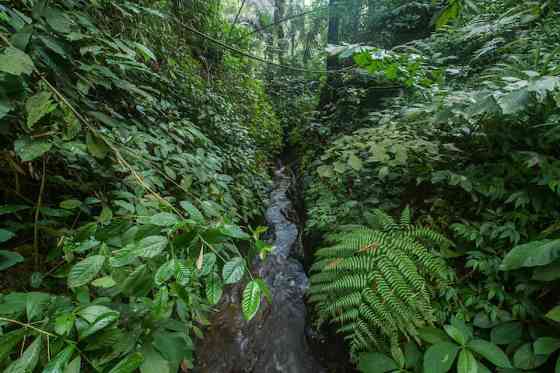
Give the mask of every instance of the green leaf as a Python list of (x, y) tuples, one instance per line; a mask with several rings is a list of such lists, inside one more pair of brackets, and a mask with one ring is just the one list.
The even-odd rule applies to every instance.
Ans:
[(75, 359), (70, 362), (64, 370), (63, 373), (80, 373), (81, 369), (81, 356), (77, 356)]
[(10, 364), (4, 371), (4, 373), (26, 373), (33, 372), (39, 360), (42, 344), (41, 335), (34, 340), (32, 344), (27, 347), (22, 356), (18, 359)]
[(460, 329), (452, 325), (445, 325), (444, 328), (447, 334), (454, 340), (458, 343), (463, 346), (467, 343), (469, 336), (464, 334)]
[(509, 115), (514, 114), (520, 111), (527, 109), (529, 102), (529, 92), (527, 88), (524, 88), (511, 92), (501, 97), (498, 101), (498, 103), (501, 108), (504, 115)]
[(240, 239), (244, 240), (248, 240), (252, 237), (250, 235), (243, 231), (240, 227), (235, 225), (226, 224), (220, 227), (220, 231), (225, 235), (232, 238)]
[(26, 329), (21, 328), (0, 336), (0, 361), (4, 360), (4, 359), (18, 344), (23, 338), (26, 334)]
[(142, 257), (147, 258), (153, 258), (161, 254), (168, 244), (168, 239), (163, 236), (151, 236), (143, 238), (138, 244), (138, 246), (135, 250), (135, 254)]
[(87, 284), (95, 278), (103, 266), (105, 261), (105, 257), (101, 255), (94, 255), (87, 258), (79, 262), (72, 267), (68, 275), (67, 281), (69, 287), (74, 288), (82, 286)]
[(190, 202), (188, 201), (184, 201), (180, 202), (180, 204), (183, 209), (188, 212), (190, 218), (198, 223), (204, 223), (205, 219), (201, 212)]
[(242, 309), (245, 319), (249, 321), (255, 316), (258, 310), (260, 303), (262, 292), (260, 287), (256, 281), (252, 281), (248, 283), (243, 292), (242, 303)]
[(0, 271), (4, 270), (20, 263), (24, 261), (24, 258), (19, 253), (11, 252), (13, 251), (0, 250)]
[(426, 352), (424, 358), (424, 371), (432, 373), (444, 373), (450, 370), (460, 348), (458, 345), (448, 342), (440, 342), (430, 347)]
[(9, 241), (10, 240), (16, 236), (16, 234), (7, 230), (3, 229), (0, 229), (0, 243)]
[(91, 155), (99, 159), (104, 159), (109, 153), (110, 149), (105, 142), (96, 135), (94, 135), (89, 131), (86, 136), (86, 142), (87, 148)]
[(220, 277), (216, 273), (212, 273), (207, 279), (206, 286), (206, 294), (207, 298), (211, 305), (217, 304), (221, 298), (223, 293), (223, 288)]
[(93, 287), (106, 288), (110, 288), (116, 285), (116, 281), (110, 276), (106, 276), (97, 279), (92, 282)]
[(27, 320), (30, 322), (42, 317), (45, 310), (52, 296), (46, 293), (34, 292), (27, 293), (26, 308)]
[(187, 286), (191, 281), (193, 276), (194, 271), (193, 268), (186, 265), (182, 262), (180, 261), (176, 261), (176, 274), (175, 272), (176, 279), (179, 284), (183, 286)]
[(473, 351), (480, 355), (496, 366), (503, 368), (513, 368), (507, 356), (499, 347), (494, 344), (481, 339), (475, 339), (468, 343), (468, 348)]
[(113, 213), (111, 209), (107, 206), (103, 206), (102, 210), (98, 218), (98, 222), (102, 224), (108, 223), (112, 220), (113, 216)]
[(120, 315), (117, 311), (111, 311), (98, 317), (95, 322), (90, 325), (86, 328), (79, 330), (80, 339), (84, 339), (106, 328), (114, 323), (119, 319)]
[(91, 305), (79, 311), (77, 315), (85, 320), (90, 324), (92, 324), (99, 318), (103, 315), (110, 313), (115, 311), (108, 307), (100, 305)]
[(360, 171), (363, 167), (362, 160), (355, 155), (353, 154), (351, 154), (348, 159), (348, 164), (356, 171)]
[(318, 175), (323, 178), (329, 178), (334, 176), (334, 174), (333, 170), (330, 166), (324, 165), (323, 165), (319, 167), (318, 166), (317, 171)]
[(546, 314), (546, 317), (554, 321), (559, 322), (560, 322), (560, 306), (557, 306), (552, 309)]
[(12, 47), (7, 47), (4, 51), (0, 56), (0, 72), (3, 72), (19, 76), (23, 74), (29, 75), (33, 73), (34, 67), (33, 61), (31, 59), (27, 54), (20, 50)]
[(73, 210), (79, 208), (82, 204), (83, 203), (79, 200), (75, 199), (69, 199), (60, 203), (59, 206), (64, 209), (71, 210)]
[(550, 240), (534, 241), (521, 245), (515, 247), (506, 255), (501, 264), (500, 269), (505, 271), (509, 271), (525, 267), (543, 266), (551, 263), (560, 257), (560, 239)]
[(536, 368), (543, 364), (547, 360), (548, 356), (546, 355), (536, 355), (533, 350), (532, 343), (525, 343), (515, 351), (513, 358), (514, 366), (519, 369), (528, 370)]
[(0, 216), (8, 214), (12, 214), (23, 210), (30, 209), (30, 206), (22, 205), (2, 205), (4, 206), (0, 206)]
[(150, 221), (151, 224), (164, 227), (172, 226), (178, 223), (179, 222), (179, 218), (175, 215), (170, 213), (168, 213), (162, 212), (164, 213), (159, 213), (155, 215), (151, 216)]
[(209, 274), (213, 271), (217, 258), (215, 254), (213, 253), (205, 253), (203, 259), (203, 264), (201, 272), (201, 276), (205, 276)]
[(263, 294), (269, 303), (272, 304), (272, 294), (268, 285), (264, 280), (260, 279), (255, 279), (254, 281), (257, 283), (261, 290)]
[(76, 317), (73, 313), (64, 313), (64, 314), (57, 316), (55, 320), (54, 331), (59, 335), (64, 336), (69, 334), (73, 327)]
[(68, 363), (72, 356), (76, 347), (77, 346), (73, 345), (69, 345), (57, 354), (47, 365), (41, 373), (61, 373), (64, 366)]
[(145, 61), (151, 60), (156, 61), (157, 59), (153, 52), (147, 47), (145, 45), (135, 42), (134, 45), (139, 52), (141, 53), (144, 58)]
[(46, 91), (42, 91), (30, 97), (26, 102), (25, 106), (27, 113), (27, 126), (31, 129), (37, 123), (46, 115), (50, 113), (56, 109), (57, 105), (51, 100), (52, 94)]
[(109, 371), (109, 373), (132, 373), (142, 365), (144, 358), (142, 354), (138, 352), (136, 352), (129, 355), (117, 364), (114, 368)]
[(144, 357), (144, 361), (140, 367), (140, 373), (171, 373), (171, 368), (169, 362), (160, 355), (155, 349), (148, 345), (142, 352)]
[(72, 22), (65, 13), (53, 7), (48, 7), (45, 12), (44, 16), (49, 26), (54, 30), (60, 33), (66, 34), (71, 32), (71, 28)]
[(560, 339), (551, 337), (541, 337), (534, 342), (533, 347), (535, 354), (540, 355), (549, 355), (560, 349)]
[(506, 323), (500, 324), (494, 327), (491, 332), (491, 340), (494, 344), (501, 345), (506, 345), (520, 340), (522, 336), (523, 332), (523, 325), (519, 322), (508, 322)]
[(358, 365), (358, 369), (364, 373), (381, 373), (390, 372), (398, 370), (398, 366), (392, 359), (385, 355), (381, 353), (374, 352), (372, 353), (363, 353), (359, 355)]
[(225, 284), (231, 284), (239, 282), (242, 278), (244, 274), (245, 268), (245, 262), (244, 258), (240, 257), (235, 257), (224, 264), (222, 272), (222, 276)]
[(14, 142), (14, 149), (16, 153), (21, 159), (23, 162), (27, 162), (31, 161), (40, 157), (51, 149), (52, 144), (46, 141), (42, 140), (34, 140), (25, 138), (27, 139), (19, 139)]
[(154, 279), (156, 285), (159, 286), (163, 285), (166, 282), (176, 273), (176, 265), (175, 260), (169, 260), (161, 265), (155, 274)]
[(478, 365), (477, 361), (474, 356), (469, 350), (464, 349), (460, 352), (459, 356), (457, 370), (458, 373), (478, 373)]

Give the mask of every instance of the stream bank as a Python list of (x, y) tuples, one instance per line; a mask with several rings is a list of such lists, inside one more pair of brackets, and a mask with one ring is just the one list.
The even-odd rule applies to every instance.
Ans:
[(257, 260), (252, 266), (253, 273), (267, 282), (272, 294), (272, 304), (263, 303), (255, 318), (249, 322), (244, 320), (240, 307), (243, 288), (242, 284), (235, 285), (225, 292), (219, 305), (219, 310), (211, 320), (211, 325), (199, 351), (200, 373), (319, 373), (326, 372), (314, 356), (307, 339), (308, 332), (305, 293), (308, 286), (308, 280), (303, 264), (298, 260), (304, 257), (301, 241), (301, 226), (299, 217), (291, 197), (295, 182), (294, 173), (280, 161), (275, 171), (274, 182), (266, 215), (266, 220), (273, 237), (272, 241), (276, 249), (263, 261)]

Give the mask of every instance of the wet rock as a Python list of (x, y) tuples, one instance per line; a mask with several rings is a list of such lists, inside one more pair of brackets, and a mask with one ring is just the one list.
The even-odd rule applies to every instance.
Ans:
[(297, 221), (297, 215), (289, 196), (293, 181), (288, 169), (279, 166), (276, 172), (274, 185), (266, 215), (267, 222), (274, 235), (275, 250), (264, 262), (256, 261), (253, 265), (253, 271), (268, 283), (273, 297), (272, 304), (263, 304), (254, 319), (249, 322), (244, 321), (240, 307), (243, 285), (235, 285), (225, 293), (202, 345), (199, 349), (199, 372), (212, 373), (318, 373), (324, 372), (313, 356), (306, 339), (306, 310), (304, 300), (304, 294), (309, 282), (301, 263), (293, 258), (301, 255), (300, 232)]

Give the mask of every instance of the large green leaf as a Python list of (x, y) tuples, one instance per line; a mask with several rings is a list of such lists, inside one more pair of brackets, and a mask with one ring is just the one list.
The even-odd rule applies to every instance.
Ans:
[(12, 47), (7, 47), (4, 51), (0, 56), (0, 72), (5, 72), (14, 75), (18, 76), (24, 74), (30, 75), (34, 69), (34, 65), (32, 60), (27, 54), (20, 50)]
[(557, 322), (560, 322), (560, 305), (553, 308), (547, 312), (546, 317)]
[(245, 269), (245, 260), (241, 257), (235, 257), (224, 264), (222, 272), (222, 276), (225, 284), (231, 284), (239, 282), (243, 276)]
[(73, 354), (76, 347), (74, 344), (69, 345), (61, 351), (52, 359), (50, 361), (41, 373), (63, 373), (63, 369), (65, 365), (69, 362)]
[(460, 349), (458, 345), (448, 342), (440, 342), (430, 347), (426, 352), (424, 358), (424, 371), (432, 373), (444, 373), (450, 370)]
[(156, 272), (154, 278), (156, 286), (160, 286), (166, 282), (173, 277), (173, 276), (176, 272), (176, 264), (174, 259), (172, 259), (162, 264)]
[(251, 320), (256, 314), (259, 308), (262, 291), (259, 285), (256, 281), (250, 281), (246, 286), (243, 292), (242, 301), (242, 309), (244, 316), (246, 320)]
[(6, 242), (16, 236), (15, 233), (12, 232), (8, 230), (2, 229), (0, 229), (0, 243)]
[(174, 214), (163, 212), (164, 213), (159, 213), (150, 217), (150, 223), (156, 225), (165, 227), (172, 226), (178, 223), (179, 222), (179, 218)]
[(63, 372), (64, 373), (80, 373), (81, 369), (81, 356), (78, 356), (72, 360), (66, 367)]
[(122, 360), (112, 369), (107, 373), (131, 373), (135, 371), (143, 364), (144, 358), (140, 352), (136, 352), (129, 355)]
[(171, 373), (171, 368), (169, 362), (165, 359), (152, 347), (148, 346), (149, 347), (144, 348), (142, 352), (144, 356), (144, 360), (140, 368), (140, 373)]
[(181, 201), (180, 204), (183, 209), (189, 213), (190, 218), (199, 223), (204, 223), (205, 219), (200, 210), (195, 207), (191, 202), (187, 201)]
[(390, 372), (398, 370), (398, 366), (392, 359), (385, 355), (381, 353), (374, 352), (372, 353), (362, 353), (359, 357), (358, 368), (361, 372), (366, 373), (381, 373)]
[(4, 270), (24, 261), (24, 258), (19, 253), (11, 252), (13, 251), (0, 250), (0, 271)]
[(210, 304), (214, 305), (218, 303), (222, 295), (223, 291), (222, 283), (220, 278), (218, 274), (214, 273), (207, 277), (206, 288), (206, 295), (208, 300)]
[(93, 255), (95, 256), (90, 256), (74, 265), (70, 271), (67, 278), (68, 286), (72, 288), (79, 287), (87, 284), (95, 278), (103, 266), (105, 261), (105, 257), (101, 255)]
[(163, 236), (150, 236), (146, 237), (139, 242), (135, 254), (142, 257), (147, 258), (153, 258), (161, 254), (168, 244), (168, 239)]
[(55, 110), (57, 106), (51, 99), (52, 95), (50, 92), (45, 91), (41, 91), (28, 99), (25, 105), (27, 113), (27, 124), (28, 128), (31, 128), (45, 116)]
[(26, 334), (26, 329), (21, 328), (0, 336), (0, 361), (2, 361), (18, 344), (23, 338)]
[(42, 344), (41, 336), (39, 336), (28, 346), (21, 357), (9, 365), (4, 371), (4, 373), (26, 373), (33, 372), (38, 363), (41, 350)]
[(521, 339), (523, 332), (523, 325), (519, 322), (516, 321), (500, 324), (494, 327), (491, 332), (491, 340), (494, 344), (501, 345), (506, 345), (517, 341)]
[(191, 266), (187, 266), (186, 264), (181, 261), (176, 260), (176, 270), (175, 274), (177, 282), (181, 285), (183, 286), (187, 286), (191, 281), (193, 276), (194, 270)]
[(116, 322), (119, 318), (119, 313), (115, 311), (111, 311), (100, 316), (96, 319), (94, 323), (83, 329), (79, 330), (80, 339), (84, 339), (106, 328)]
[(91, 155), (92, 155), (96, 158), (100, 159), (104, 159), (109, 153), (110, 149), (104, 141), (96, 135), (88, 132), (86, 136), (86, 140), (87, 148)]
[(503, 368), (512, 368), (511, 364), (507, 356), (499, 347), (494, 344), (481, 339), (475, 339), (469, 342), (468, 347), (471, 350), (482, 356), (496, 366)]
[(473, 354), (468, 350), (464, 349), (460, 352), (458, 361), (457, 370), (458, 373), (478, 373), (478, 364)]
[(48, 304), (51, 299), (51, 295), (46, 293), (36, 292), (28, 292), (27, 295), (26, 308), (27, 320), (31, 322), (37, 319), (42, 318), (44, 312)]
[(552, 337), (541, 337), (536, 340), (533, 345), (534, 350), (536, 355), (549, 355), (560, 349), (560, 339)]
[(14, 141), (14, 149), (16, 153), (21, 159), (24, 162), (32, 161), (40, 157), (45, 153), (49, 151), (52, 147), (51, 143), (44, 140), (34, 140), (27, 138), (22, 139)]
[(501, 270), (508, 271), (526, 267), (530, 267), (543, 266), (551, 263), (560, 257), (560, 239), (548, 240), (535, 241), (514, 247), (504, 258), (501, 264)]

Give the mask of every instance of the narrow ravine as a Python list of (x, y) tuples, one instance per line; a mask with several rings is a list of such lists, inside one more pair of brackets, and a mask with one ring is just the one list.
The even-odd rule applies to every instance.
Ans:
[(274, 183), (266, 216), (266, 221), (273, 236), (274, 252), (268, 256), (266, 260), (253, 263), (252, 270), (269, 284), (272, 295), (272, 304), (264, 304), (254, 319), (249, 322), (244, 321), (240, 307), (242, 285), (235, 286), (225, 294), (220, 304), (220, 308), (211, 321), (211, 326), (199, 351), (200, 372), (211, 373), (239, 373), (243, 372), (260, 373), (320, 373), (324, 371), (313, 355), (306, 339), (306, 307), (304, 299), (305, 291), (308, 286), (308, 279), (302, 264), (297, 258), (303, 258), (297, 213), (289, 193), (294, 187), (294, 176), (289, 168), (279, 163), (275, 171)]

